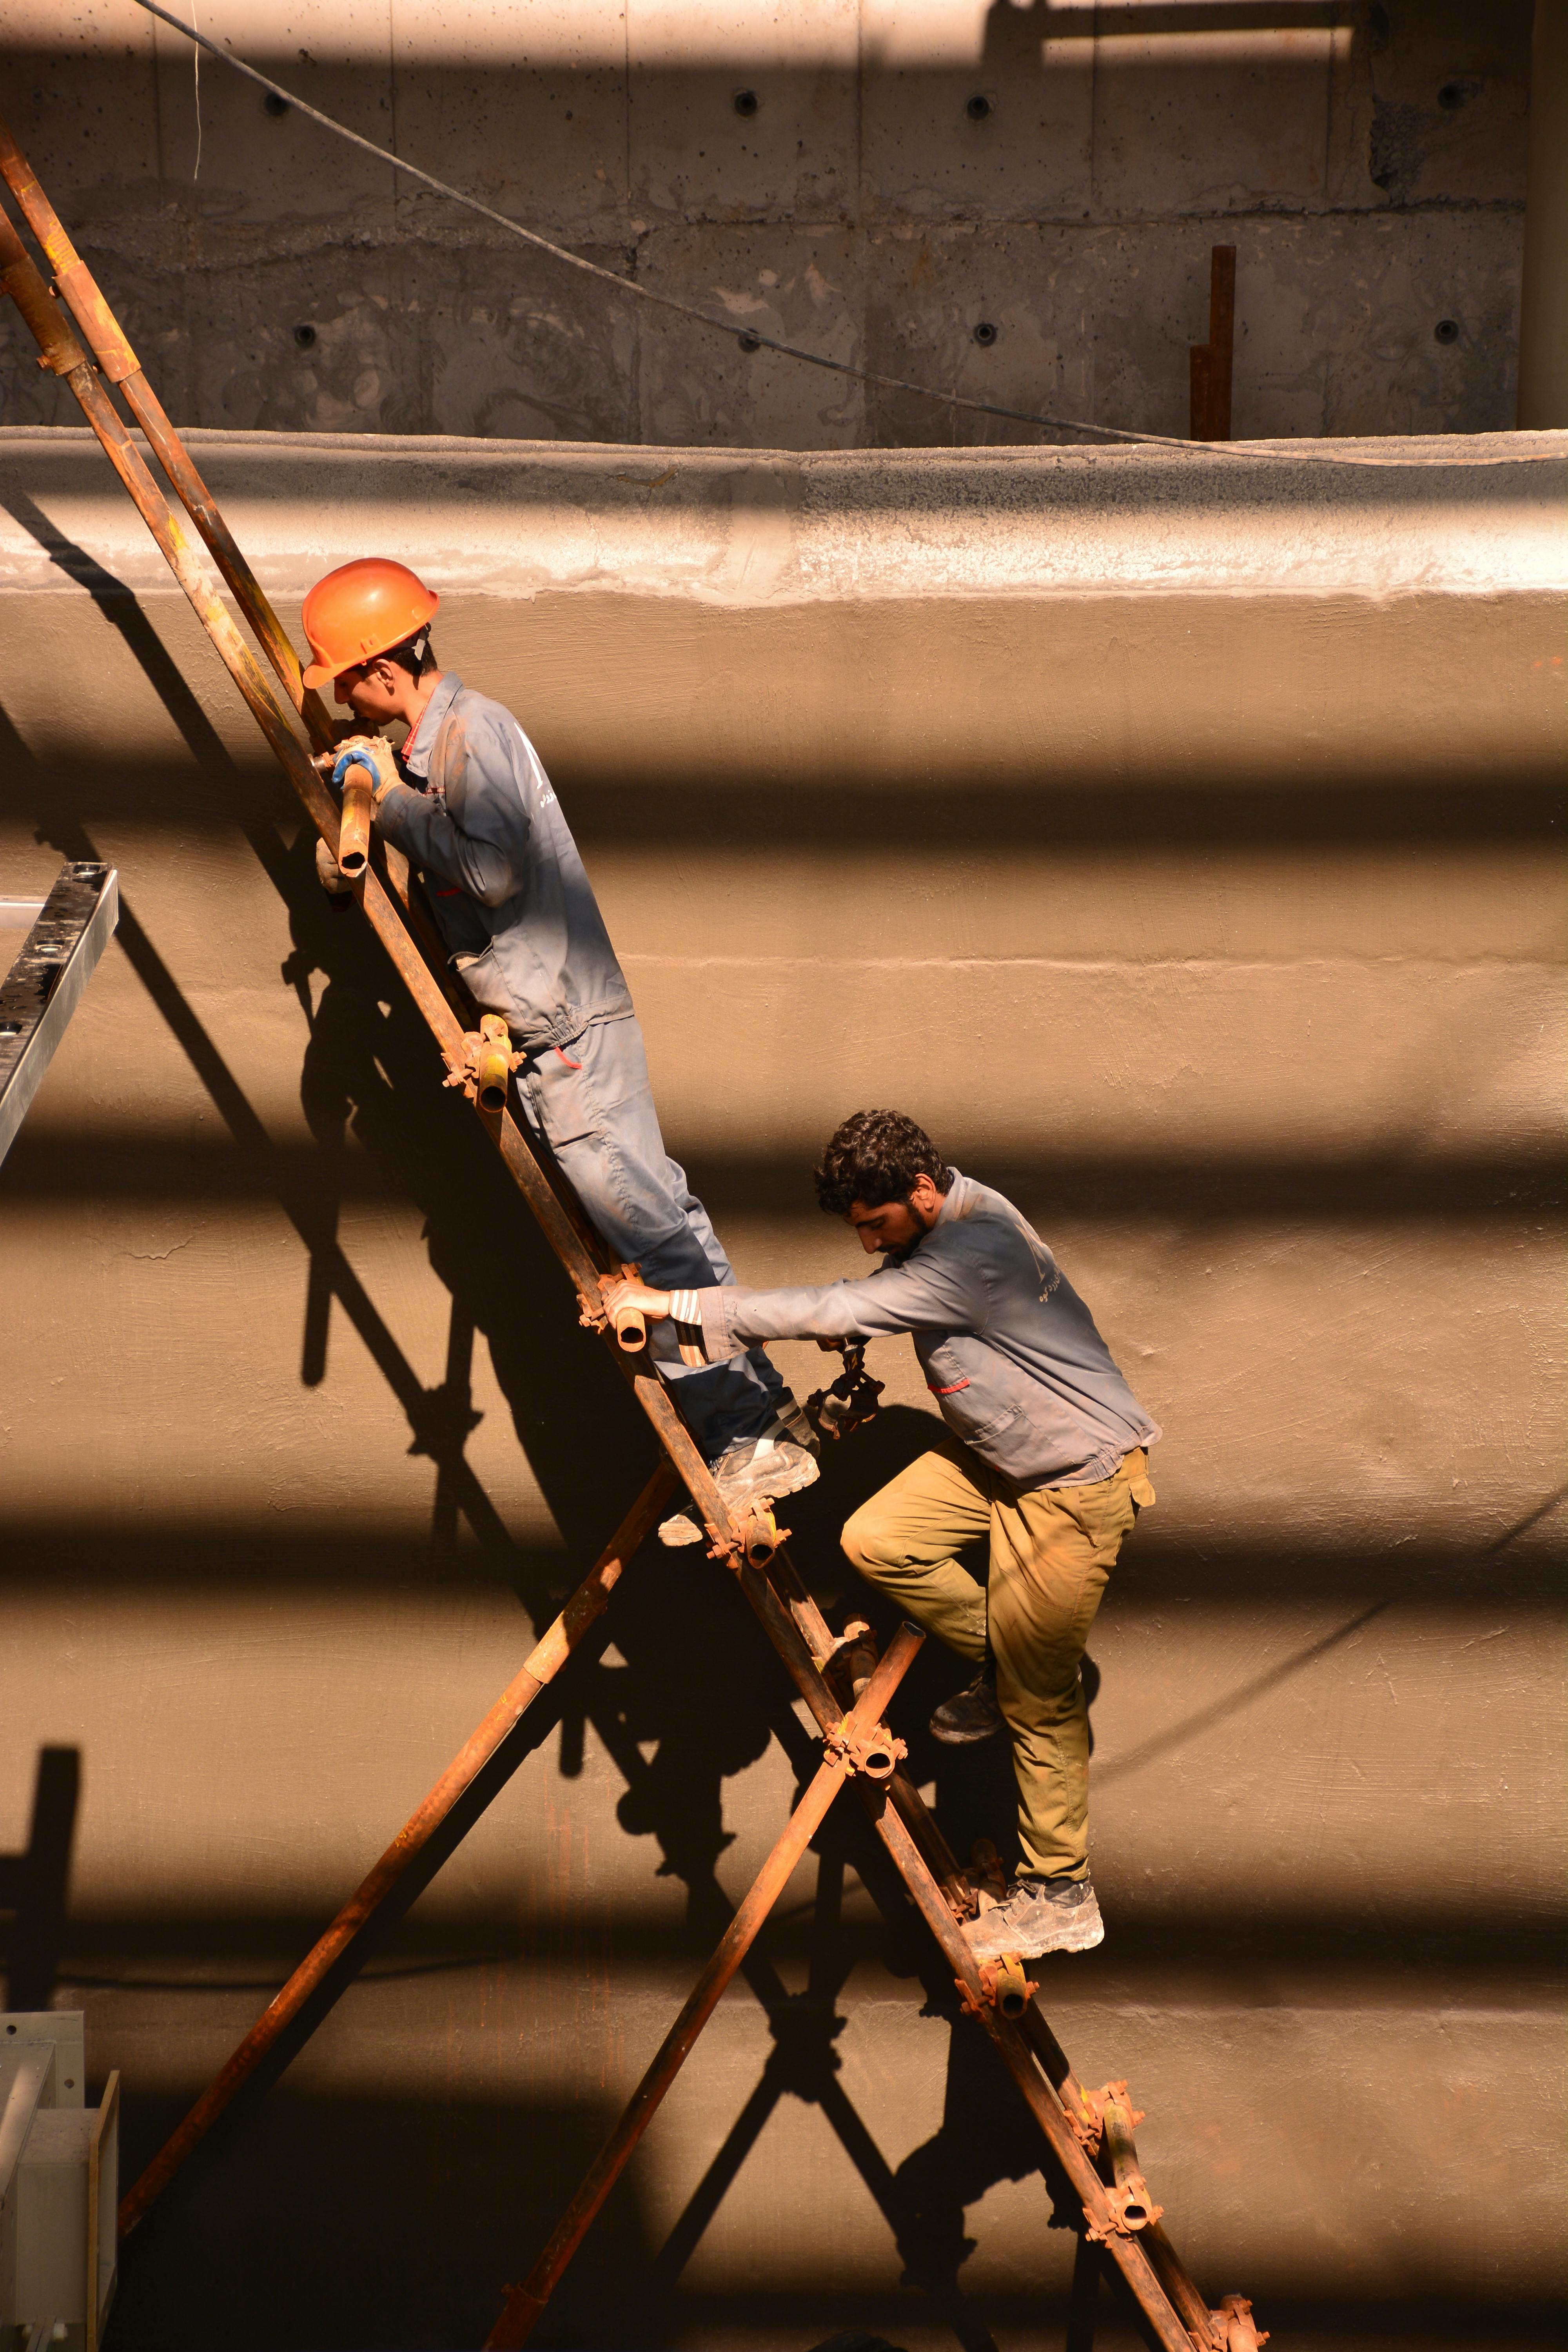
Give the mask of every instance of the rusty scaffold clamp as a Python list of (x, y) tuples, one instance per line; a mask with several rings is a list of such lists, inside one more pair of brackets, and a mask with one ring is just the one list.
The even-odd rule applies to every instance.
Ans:
[(825, 1757), (842, 1763), (847, 1777), (858, 1772), (873, 1781), (885, 1782), (890, 1778), (908, 1753), (906, 1742), (891, 1735), (884, 1722), (878, 1722), (868, 1732), (857, 1732), (851, 1726), (849, 1716), (845, 1717), (824, 1736)]
[(978, 2000), (962, 1978), (953, 1979), (964, 2013), (981, 2019), (986, 2007), (994, 2007), (1002, 2017), (1016, 2023), (1039, 1989), (1038, 1983), (1027, 1978), (1019, 1956), (1008, 1954), (979, 1965), (981, 1997)]
[(482, 1015), (478, 1032), (464, 1032), (458, 1050), (442, 1054), (448, 1072), (443, 1086), (461, 1088), (467, 1100), (477, 1103), (480, 1110), (497, 1115), (505, 1108), (510, 1075), (527, 1058), (525, 1053), (513, 1050), (507, 1023), (502, 1016), (489, 1013)]
[(1132, 2105), (1126, 2080), (1108, 2083), (1098, 2092), (1086, 2094), (1087, 2102), (1098, 2119), (1101, 2142), (1101, 2170), (1108, 2174), (1106, 2195), (1112, 2212), (1108, 2227), (1100, 2228), (1086, 2210), (1086, 2231), (1090, 2240), (1103, 2242), (1110, 2234), (1132, 2235), (1159, 2222), (1164, 2208), (1155, 2203), (1141, 2169), (1133, 2134), (1145, 2114)]
[(1225, 2296), (1210, 2315), (1215, 2330), (1218, 2352), (1256, 2352), (1269, 2340), (1269, 2331), (1258, 2328), (1253, 2318), (1253, 2305), (1246, 2296), (1237, 2293)]

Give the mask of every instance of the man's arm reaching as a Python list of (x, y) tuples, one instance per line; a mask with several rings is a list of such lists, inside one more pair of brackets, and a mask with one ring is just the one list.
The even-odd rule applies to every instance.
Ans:
[(705, 1361), (723, 1360), (763, 1340), (810, 1338), (831, 1343), (845, 1339), (868, 1339), (925, 1328), (952, 1332), (977, 1330), (985, 1314), (984, 1286), (967, 1265), (942, 1254), (921, 1252), (907, 1264), (886, 1266), (866, 1279), (812, 1287), (752, 1290), (731, 1286), (665, 1293), (627, 1283), (605, 1294), (610, 1312), (633, 1307), (652, 1321), (671, 1317), (681, 1329), (683, 1343), (700, 1344)]

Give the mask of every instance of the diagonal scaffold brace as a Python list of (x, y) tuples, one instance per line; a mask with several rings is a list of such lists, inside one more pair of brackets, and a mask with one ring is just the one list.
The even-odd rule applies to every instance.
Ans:
[[(527, 1709), (591, 1631), (626, 1566), (674, 1493), (684, 1484), (710, 1536), (710, 1554), (733, 1575), (825, 1738), (825, 1763), (645, 2082), (669, 2081), (767, 1912), (795, 1839), (799, 1850), (847, 1779), (952, 1974), (962, 2001), (991, 2040), (1041, 2133), (1047, 2167), (1063, 2177), (1084, 2212), (1084, 2248), (1103, 2249), (1165, 2352), (1249, 2352), (1261, 2340), (1239, 2295), (1212, 2312), (1173, 2249), (1138, 2173), (1129, 2193), (1124, 2084), (1088, 2094), (1017, 1973), (1010, 1988), (974, 1962), (961, 1927), (975, 1900), (929, 1808), (889, 1747), (886, 1771), (866, 1769), (863, 1742), (919, 1643), (905, 1628), (856, 1702), (839, 1649), (769, 1517), (734, 1526), (647, 1351), (623, 1348), (605, 1312), (601, 1287), (619, 1269), (574, 1199), (556, 1191), (509, 1108), (489, 1108), (477, 1094), (471, 1106), (574, 1287), (582, 1323), (607, 1346), (659, 1442), (664, 1457), (591, 1571), (462, 1749), (124, 2200), (121, 2226), (132, 2229), (362, 1933)], [(100, 290), (2, 121), (0, 170), (51, 268), (51, 288), (0, 207), (0, 281), (39, 345), (39, 362), (67, 384), (161, 550), (320, 835), (337, 853), (340, 814), (297, 730), (319, 753), (334, 741), (332, 724), (319, 698), (303, 688), (300, 660)], [(476, 1009), (453, 974), (402, 861), (377, 852), (350, 887), (449, 1066), (461, 1057)], [(510, 2291), (490, 2345), (522, 2344), (548, 2294), (641, 2134), (640, 2092), (526, 2284)], [(282, 701), (241, 635), (197, 547), (157, 483), (110, 395), (117, 387), (282, 686)], [(56, 297), (63, 298), (92, 352), (84, 350)]]

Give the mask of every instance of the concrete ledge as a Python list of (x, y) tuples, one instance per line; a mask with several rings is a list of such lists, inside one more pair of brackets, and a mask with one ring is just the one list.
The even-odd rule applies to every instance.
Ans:
[[(260, 575), (286, 595), (376, 529), (446, 590), (511, 596), (558, 589), (686, 597), (740, 607), (796, 603), (1096, 593), (1524, 593), (1568, 587), (1568, 432), (1239, 444), (1217, 451), (1102, 447), (918, 449), (811, 453), (196, 430), (187, 439)], [(62, 530), (74, 521), (127, 586), (164, 586), (168, 575), (86, 428), (0, 428), (0, 470), (47, 503)], [(66, 579), (15, 515), (0, 527), (0, 586), (63, 587)]]
[[(356, 553), (397, 552), (442, 589), (441, 658), (517, 709), (553, 769), (571, 782), (781, 783), (1119, 785), (1555, 782), (1562, 760), (1559, 604), (1568, 576), (1568, 435), (1545, 433), (1404, 442), (1240, 445), (1227, 453), (1055, 449), (791, 454), (198, 431), (190, 441), (233, 527), (290, 626), (310, 580)], [(13, 653), (5, 699), (23, 739), (42, 754), (162, 767), (183, 757), (169, 716), (101, 625), (134, 596), (192, 681), (216, 668), (153, 544), (86, 430), (0, 431), (0, 587)], [(235, 760), (255, 766), (266, 754), (225, 691), (212, 715)]]

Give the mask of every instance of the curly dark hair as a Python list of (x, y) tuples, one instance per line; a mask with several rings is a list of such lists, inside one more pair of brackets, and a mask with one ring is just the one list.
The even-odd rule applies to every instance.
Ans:
[(925, 1131), (906, 1115), (887, 1108), (856, 1112), (841, 1123), (826, 1146), (821, 1160), (813, 1172), (819, 1205), (826, 1213), (846, 1217), (856, 1201), (871, 1207), (906, 1199), (920, 1176), (928, 1175), (941, 1194), (950, 1191), (952, 1174)]

